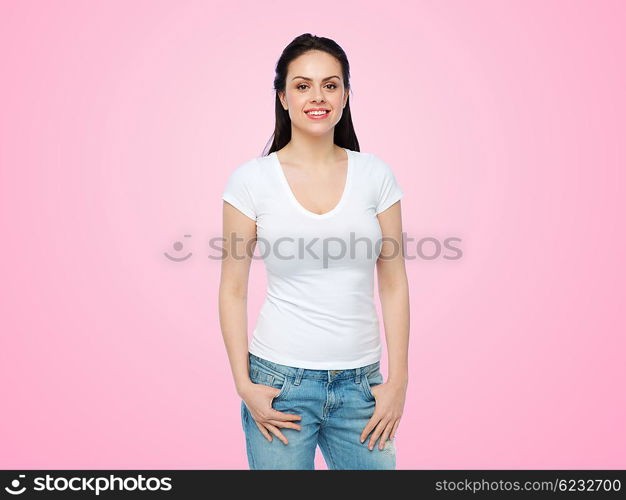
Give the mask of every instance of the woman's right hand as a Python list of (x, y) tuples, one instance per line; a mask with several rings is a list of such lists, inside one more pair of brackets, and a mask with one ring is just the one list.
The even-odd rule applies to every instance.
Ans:
[(272, 406), (273, 399), (280, 393), (280, 389), (250, 381), (242, 391), (238, 392), (246, 405), (258, 428), (268, 441), (272, 442), (273, 439), (270, 432), (274, 434), (286, 445), (288, 441), (279, 428), (289, 428), (301, 430), (301, 426), (293, 421), (301, 420), (301, 416), (286, 413), (275, 410)]

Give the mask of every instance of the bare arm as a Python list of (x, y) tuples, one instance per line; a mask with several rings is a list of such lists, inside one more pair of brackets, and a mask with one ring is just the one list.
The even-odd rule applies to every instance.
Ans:
[(256, 243), (256, 222), (224, 200), (223, 211), (223, 232), (224, 244), (219, 293), (219, 312), (220, 324), (237, 392), (244, 401), (261, 433), (271, 442), (273, 434), (287, 445), (288, 441), (279, 428), (290, 428), (300, 430), (301, 426), (294, 421), (301, 420), (300, 416), (277, 411), (272, 406), (272, 399), (281, 391), (275, 387), (252, 383), (248, 358), (247, 291), (250, 266)]
[(409, 296), (402, 241), (401, 205), (399, 201), (377, 216), (382, 232), (383, 241), (381, 253), (377, 262), (378, 286), (382, 309), (388, 356), (389, 377), (385, 383), (372, 387), (372, 393), (376, 400), (375, 412), (361, 433), (362, 443), (371, 432), (368, 446), (371, 450), (380, 437), (378, 447), (383, 449), (388, 438), (393, 440), (403, 412), (408, 382), (408, 351), (410, 319), (409, 314)]
[(256, 244), (256, 222), (245, 215), (224, 200), (223, 209), (223, 232), (224, 244), (219, 291), (219, 313), (220, 325), (237, 391), (240, 395), (252, 383), (249, 377), (248, 354), (247, 309), (247, 298), (248, 282), (251, 260)]
[(379, 294), (382, 308), (388, 355), (388, 365), (389, 369), (388, 382), (406, 386), (408, 382), (408, 354), (410, 319), (408, 279), (406, 273), (403, 250), (402, 237), (401, 204), (398, 202), (385, 211), (378, 215), (384, 241), (377, 265)]

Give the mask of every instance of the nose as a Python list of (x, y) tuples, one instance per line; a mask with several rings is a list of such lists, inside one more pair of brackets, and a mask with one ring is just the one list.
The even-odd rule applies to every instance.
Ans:
[(313, 100), (315, 102), (323, 102), (324, 100), (323, 96), (320, 92)]

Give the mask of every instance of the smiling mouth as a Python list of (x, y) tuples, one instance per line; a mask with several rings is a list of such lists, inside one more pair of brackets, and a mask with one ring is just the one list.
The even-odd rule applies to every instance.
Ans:
[(304, 113), (309, 117), (314, 118), (324, 117), (328, 115), (331, 111), (329, 110), (319, 111), (315, 110), (317, 111), (309, 111)]

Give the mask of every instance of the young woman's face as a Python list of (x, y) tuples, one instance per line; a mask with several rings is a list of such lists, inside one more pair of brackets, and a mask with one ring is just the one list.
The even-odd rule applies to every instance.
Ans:
[[(332, 129), (340, 120), (349, 95), (344, 85), (341, 65), (336, 58), (323, 51), (310, 51), (295, 59), (289, 64), (285, 90), (285, 94), (280, 96), (283, 107), (288, 110), (292, 125), (316, 135), (322, 134)], [(317, 107), (328, 111), (324, 114), (311, 114), (306, 112)]]

